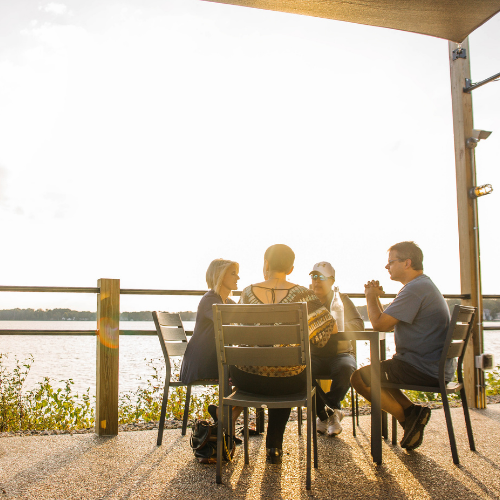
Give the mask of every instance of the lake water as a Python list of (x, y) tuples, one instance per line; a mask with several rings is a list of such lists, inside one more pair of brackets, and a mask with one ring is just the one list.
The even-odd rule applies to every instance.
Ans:
[[(91, 394), (95, 394), (96, 352), (96, 337), (52, 336), (2, 336), (0, 338), (0, 352), (8, 354), (7, 366), (13, 367), (15, 357), (24, 361), (31, 353), (35, 359), (25, 386), (30, 390), (45, 377), (49, 377), (55, 387), (64, 387), (61, 381), (71, 378), (74, 382), (74, 389), (80, 393), (90, 389)], [(120, 336), (119, 383), (120, 392), (132, 391), (145, 386), (147, 377), (154, 372), (148, 366), (148, 361), (154, 360), (157, 366), (163, 367), (163, 357), (158, 338), (154, 336)], [(24, 321), (0, 321), (0, 329), (73, 330), (96, 330), (96, 323), (92, 321)], [(499, 326), (499, 331), (485, 331), (484, 351), (494, 354), (496, 363), (500, 362), (500, 323), (484, 322), (485, 326)], [(154, 322), (128, 321), (120, 321), (121, 330), (154, 330)], [(358, 355), (358, 364), (363, 365), (369, 362), (369, 344), (361, 341), (357, 343)], [(391, 357), (394, 352), (393, 335), (389, 333), (387, 343), (387, 357)], [(195, 322), (184, 322), (185, 330), (192, 330)]]

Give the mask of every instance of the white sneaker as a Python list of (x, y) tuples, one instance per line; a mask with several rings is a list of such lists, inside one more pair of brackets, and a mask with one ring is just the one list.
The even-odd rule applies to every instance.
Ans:
[(333, 415), (328, 418), (327, 425), (327, 436), (334, 436), (339, 435), (342, 431), (342, 427), (340, 423), (344, 416), (342, 411), (335, 409)]
[(316, 429), (318, 433), (323, 434), (327, 431), (327, 427), (328, 419), (322, 420), (318, 417), (316, 423)]

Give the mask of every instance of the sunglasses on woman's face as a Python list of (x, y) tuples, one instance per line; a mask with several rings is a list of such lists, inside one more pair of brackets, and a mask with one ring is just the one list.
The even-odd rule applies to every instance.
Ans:
[(318, 279), (322, 281), (326, 281), (328, 278), (321, 274), (315, 273), (310, 275), (313, 280), (317, 280)]

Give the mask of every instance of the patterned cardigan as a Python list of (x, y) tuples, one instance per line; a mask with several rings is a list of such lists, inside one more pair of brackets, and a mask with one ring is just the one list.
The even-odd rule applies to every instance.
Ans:
[[(302, 302), (307, 302), (308, 316), (309, 338), (311, 343), (319, 347), (325, 346), (334, 330), (335, 324), (335, 320), (312, 291), (299, 285), (296, 285), (289, 289), (287, 294), (279, 303), (283, 304), (287, 303)], [(246, 372), (263, 376), (274, 377), (288, 377), (300, 374), (306, 367), (299, 364), (299, 366), (274, 367), (260, 366), (238, 366), (239, 369)], [(251, 285), (243, 290), (239, 302), (242, 304), (263, 304), (255, 295)]]

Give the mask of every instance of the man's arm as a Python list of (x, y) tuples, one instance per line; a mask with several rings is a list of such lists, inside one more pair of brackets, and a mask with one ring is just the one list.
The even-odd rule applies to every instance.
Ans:
[(365, 286), (365, 294), (367, 302), (367, 309), (369, 318), (375, 331), (382, 331), (384, 332), (391, 331), (399, 321), (395, 318), (383, 312), (383, 308), (379, 298), (384, 292), (378, 281), (374, 280), (369, 282)]

